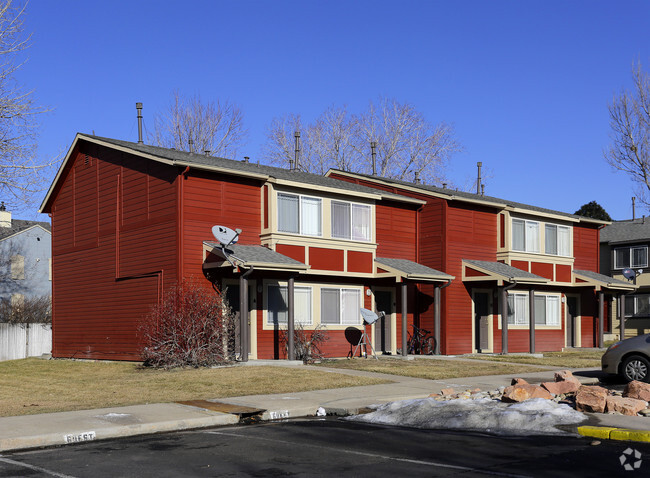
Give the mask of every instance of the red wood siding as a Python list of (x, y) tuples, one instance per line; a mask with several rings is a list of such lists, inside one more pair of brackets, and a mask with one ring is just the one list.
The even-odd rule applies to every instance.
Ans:
[(515, 260), (511, 261), (511, 266), (521, 270), (529, 272), (529, 262), (527, 261), (522, 261)]
[(574, 254), (575, 260), (574, 265), (574, 269), (583, 270), (587, 270), (599, 272), (599, 230), (596, 225), (575, 225), (573, 229), (574, 244)]
[(476, 270), (466, 265), (465, 270), (465, 276), (470, 277), (487, 277), (490, 275)]
[(305, 263), (305, 247), (303, 246), (292, 245), (282, 244), (276, 244), (276, 252), (280, 253), (300, 262)]
[(416, 247), (417, 211), (410, 205), (404, 205), (403, 203), (383, 202), (376, 205), (376, 221), (377, 257), (398, 258), (412, 260), (416, 260)]
[(556, 281), (563, 282), (571, 282), (572, 276), (572, 268), (568, 265), (564, 265), (558, 264), (555, 266), (556, 272)]
[(373, 261), (373, 257), (372, 253), (363, 252), (355, 251), (347, 251), (347, 268), (348, 272), (372, 273)]
[(530, 272), (536, 275), (552, 280), (554, 279), (553, 275), (554, 271), (554, 265), (550, 263), (531, 262), (531, 270)]
[[(79, 141), (52, 199), (53, 255), (53, 356), (104, 359), (139, 359), (139, 345), (136, 331), (138, 322), (158, 300), (162, 289), (176, 282), (175, 169), (157, 164), (148, 165), (140, 158)], [(135, 214), (137, 202), (140, 213)]]
[(336, 271), (344, 271), (344, 250), (310, 247), (309, 258), (309, 263), (313, 269)]

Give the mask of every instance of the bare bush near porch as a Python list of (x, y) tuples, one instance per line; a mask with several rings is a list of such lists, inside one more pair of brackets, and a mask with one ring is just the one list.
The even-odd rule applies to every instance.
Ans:
[(206, 288), (190, 280), (168, 290), (165, 294), (161, 304), (154, 306), (149, 314), (141, 321), (139, 329), (143, 342), (142, 357), (145, 365), (167, 369), (186, 366), (199, 367), (223, 364), (233, 361), (234, 357), (235, 323), (234, 317), (221, 291)]
[[(294, 348), (295, 360), (301, 360), (305, 363), (313, 363), (322, 359), (325, 357), (321, 349), (323, 343), (330, 339), (322, 325), (318, 325), (315, 329), (306, 331), (302, 323), (297, 323), (294, 329)], [(282, 330), (280, 338), (281, 342), (288, 354), (288, 330)]]
[(45, 295), (34, 297), (24, 297), (17, 301), (12, 301), (8, 299), (0, 300), (0, 322), (17, 324), (32, 323), (52, 323), (51, 308), (51, 296)]

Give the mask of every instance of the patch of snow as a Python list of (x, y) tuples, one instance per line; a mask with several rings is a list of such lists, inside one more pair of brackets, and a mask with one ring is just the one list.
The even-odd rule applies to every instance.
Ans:
[(538, 398), (519, 403), (509, 404), (489, 399), (437, 401), (431, 398), (391, 402), (378, 406), (375, 411), (346, 418), (350, 420), (371, 423), (427, 429), (446, 429), (480, 431), (500, 435), (508, 435), (512, 436), (570, 434), (559, 429), (557, 425), (575, 425), (587, 420), (586, 416), (565, 404), (559, 404), (549, 400)]

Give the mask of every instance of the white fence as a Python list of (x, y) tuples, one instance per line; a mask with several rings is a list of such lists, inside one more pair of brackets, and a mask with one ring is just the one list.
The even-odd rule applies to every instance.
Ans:
[(51, 324), (14, 324), (0, 323), (0, 361), (19, 359), (51, 353), (52, 347), (52, 328)]

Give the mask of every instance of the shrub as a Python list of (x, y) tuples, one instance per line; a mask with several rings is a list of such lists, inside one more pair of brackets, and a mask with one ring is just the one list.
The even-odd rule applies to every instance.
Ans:
[[(305, 330), (303, 324), (297, 323), (294, 328), (294, 355), (296, 360), (301, 360), (305, 363), (313, 363), (325, 357), (321, 349), (324, 342), (330, 339), (323, 327), (325, 326), (320, 324), (312, 330)], [(280, 338), (288, 355), (288, 330), (282, 330)]]
[(217, 289), (209, 289), (190, 279), (175, 287), (170, 288), (164, 295), (161, 303), (153, 307), (150, 313), (139, 323), (139, 330), (143, 345), (141, 354), (145, 365), (166, 369), (185, 366), (198, 367), (225, 364), (234, 361), (235, 345), (235, 320), (223, 293)]
[(48, 295), (33, 297), (21, 297), (17, 300), (4, 299), (0, 301), (0, 322), (12, 323), (16, 324), (21, 323), (52, 323), (51, 304), (51, 297)]

